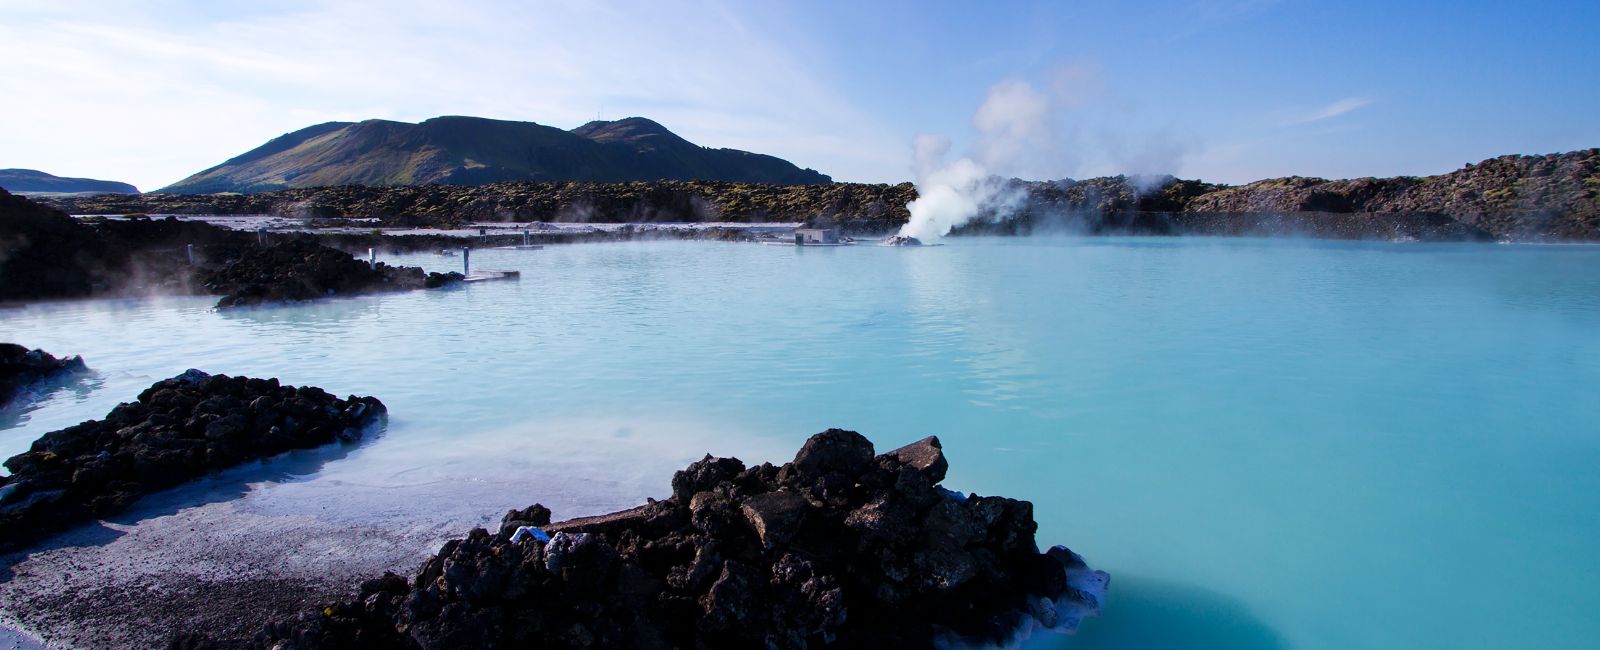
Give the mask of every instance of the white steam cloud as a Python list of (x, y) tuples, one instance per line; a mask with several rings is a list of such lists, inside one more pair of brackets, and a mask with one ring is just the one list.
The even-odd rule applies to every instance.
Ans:
[[(1097, 68), (1075, 64), (1053, 70), (1045, 93), (1026, 81), (1012, 80), (993, 85), (971, 119), (978, 135), (970, 154), (950, 161), (951, 140), (939, 135), (918, 135), (914, 141), (914, 169), (918, 198), (907, 205), (911, 217), (898, 234), (931, 242), (974, 220), (1010, 217), (1027, 198), (1025, 188), (1004, 178), (1024, 166), (1030, 171), (1073, 172), (1082, 164), (1080, 148), (1060, 146), (1072, 133), (1056, 133), (1068, 111), (1075, 111), (1076, 128), (1099, 132), (1100, 137), (1089, 145), (1115, 170), (1138, 174), (1128, 179), (1140, 193), (1167, 184), (1186, 153), (1187, 146), (1159, 132), (1130, 138), (1130, 126), (1120, 118), (1132, 111), (1114, 100)], [(1116, 103), (1113, 120), (1095, 124), (1092, 104)]]
[(975, 155), (947, 162), (951, 141), (943, 136), (919, 135), (914, 141), (914, 166), (918, 198), (909, 203), (910, 219), (899, 233), (925, 241), (936, 240), (980, 215), (1008, 212), (1025, 197), (1020, 191), (995, 174), (1011, 166), (1033, 147), (1050, 141), (1050, 100), (1026, 82), (1008, 81), (993, 86), (972, 119), (979, 133)]

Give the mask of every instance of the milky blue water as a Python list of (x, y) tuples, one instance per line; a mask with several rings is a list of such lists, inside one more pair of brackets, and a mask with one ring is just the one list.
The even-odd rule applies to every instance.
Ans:
[[(318, 515), (393, 522), (446, 512), (465, 528), (537, 500), (554, 506), (558, 516), (587, 514), (668, 493), (669, 472), (707, 451), (781, 463), (809, 434), (834, 425), (862, 431), (885, 449), (934, 433), (952, 459), (948, 487), (1033, 500), (1042, 544), (1065, 543), (1114, 576), (1106, 613), (1073, 638), (1039, 639), (1040, 648), (1592, 648), (1600, 639), (1600, 298), (1598, 248), (1145, 238), (1141, 239), (955, 239), (942, 248), (805, 248), (686, 242), (563, 246), (536, 251), (477, 251), (477, 266), (522, 270), (522, 281), (221, 314), (204, 298), (71, 303), (0, 312), (0, 338), (84, 357), (98, 374), (53, 393), (34, 409), (0, 415), (0, 452), (8, 456), (45, 431), (101, 414), (154, 380), (194, 367), (376, 395), (391, 407), (384, 436), (291, 480), (263, 483), (244, 495), (260, 508), (309, 509), (307, 494), (362, 494), (358, 503)], [(460, 260), (415, 254), (388, 260), (446, 271)]]

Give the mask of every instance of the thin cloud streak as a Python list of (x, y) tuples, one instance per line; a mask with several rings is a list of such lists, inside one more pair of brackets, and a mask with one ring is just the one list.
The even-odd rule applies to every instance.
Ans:
[(1351, 97), (1339, 100), (1312, 112), (1282, 120), (1279, 126), (1297, 126), (1321, 121), (1341, 116), (1365, 107), (1371, 105), (1375, 100), (1362, 97)]

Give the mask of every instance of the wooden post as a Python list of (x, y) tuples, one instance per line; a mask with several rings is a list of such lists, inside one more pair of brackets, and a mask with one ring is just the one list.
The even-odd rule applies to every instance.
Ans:
[(461, 251), (463, 260), (463, 275), (470, 275), (470, 247), (462, 247)]

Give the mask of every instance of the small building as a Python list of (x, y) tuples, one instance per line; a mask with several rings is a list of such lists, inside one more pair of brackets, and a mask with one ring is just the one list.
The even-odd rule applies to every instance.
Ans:
[(796, 245), (839, 245), (839, 231), (835, 229), (796, 229), (794, 235)]

